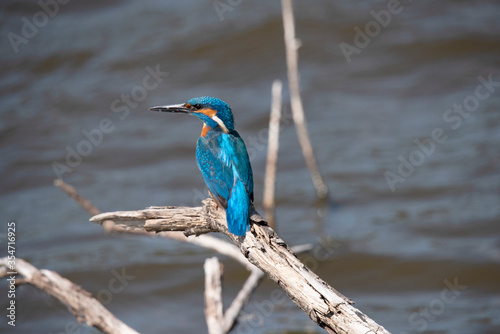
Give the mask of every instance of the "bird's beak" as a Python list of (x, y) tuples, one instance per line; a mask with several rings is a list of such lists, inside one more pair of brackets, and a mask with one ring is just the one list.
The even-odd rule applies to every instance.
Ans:
[(185, 106), (185, 104), (178, 104), (174, 105), (160, 106), (150, 107), (149, 110), (154, 111), (165, 112), (184, 113), (190, 114), (191, 113), (190, 109)]

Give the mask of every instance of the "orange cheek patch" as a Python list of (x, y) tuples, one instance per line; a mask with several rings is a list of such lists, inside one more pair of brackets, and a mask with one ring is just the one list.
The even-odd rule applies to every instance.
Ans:
[(213, 109), (209, 108), (204, 108), (206, 109), (201, 109), (196, 112), (198, 112), (202, 113), (210, 117), (214, 116), (215, 114), (216, 116), (217, 111)]
[(211, 128), (204, 123), (201, 134), (202, 137), (205, 137), (206, 136), (208, 132)]

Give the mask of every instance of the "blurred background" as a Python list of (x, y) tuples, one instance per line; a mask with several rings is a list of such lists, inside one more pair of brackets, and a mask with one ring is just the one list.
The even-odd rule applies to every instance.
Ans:
[[(148, 106), (184, 102), (193, 97), (212, 94), (231, 105), (239, 132), (248, 145), (254, 172), (256, 203), (260, 211), (267, 144), (267, 134), (272, 80), (287, 80), (280, 1), (73, 1), (65, 3), (15, 0), (0, 3), (0, 137), (1, 255), (6, 256), (7, 222), (17, 222), (16, 255), (38, 267), (54, 270), (97, 296), (116, 316), (141, 333), (205, 333), (203, 261), (214, 253), (195, 246), (158, 238), (105, 234), (101, 227), (88, 222), (89, 215), (51, 183), (60, 175), (103, 211), (140, 209), (152, 205), (198, 205), (205, 196), (204, 183), (196, 165), (194, 151), (202, 124), (193, 117), (148, 112)], [(295, 1), (296, 34), (303, 44), (298, 52), (302, 95), (311, 138), (321, 170), (332, 193), (327, 205), (318, 202), (300, 151), (285, 90), (276, 193), (279, 235), (290, 245), (309, 243), (324, 246), (300, 257), (325, 280), (356, 302), (355, 306), (394, 333), (500, 333), (500, 19), (500, 4), (496, 1), (358, 1)], [(278, 286), (266, 278), (245, 309), (235, 333), (319, 333), (323, 332), (286, 297), (269, 306), (270, 295)], [(7, 325), (5, 315), (1, 315), (0, 332), (31, 333), (97, 333), (95, 329), (79, 324), (63, 305), (29, 285), (17, 289), (17, 318), (15, 329)], [(248, 275), (240, 265), (220, 256), (225, 265), (224, 298), (228, 306)], [(121, 272), (128, 276), (112, 294), (110, 283)], [(0, 308), (5, 314), (7, 283), (2, 278)]]

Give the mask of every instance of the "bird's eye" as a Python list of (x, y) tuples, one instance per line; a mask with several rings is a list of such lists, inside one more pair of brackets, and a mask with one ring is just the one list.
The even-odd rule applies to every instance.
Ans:
[(201, 104), (197, 103), (198, 104), (194, 104), (192, 107), (197, 110), (201, 109), (202, 108)]

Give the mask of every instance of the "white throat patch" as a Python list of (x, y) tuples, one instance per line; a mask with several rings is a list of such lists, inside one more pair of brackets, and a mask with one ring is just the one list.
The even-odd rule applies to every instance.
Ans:
[(226, 134), (229, 132), (227, 128), (220, 118), (219, 118), (215, 115), (214, 114), (211, 118), (221, 127)]

